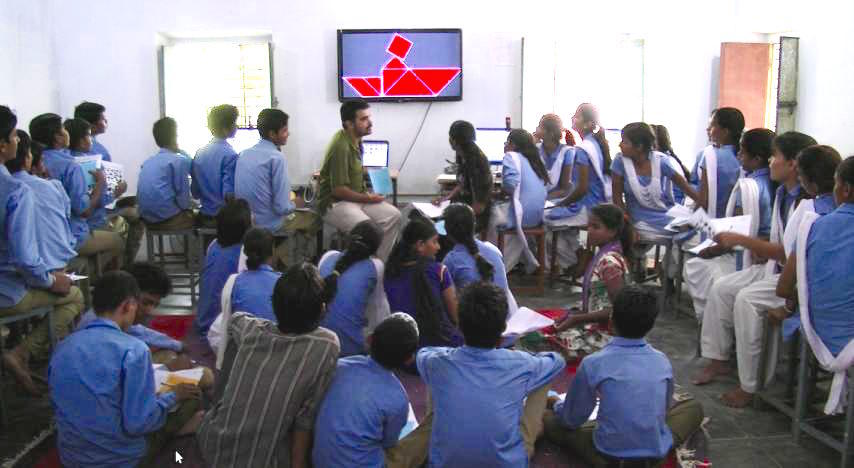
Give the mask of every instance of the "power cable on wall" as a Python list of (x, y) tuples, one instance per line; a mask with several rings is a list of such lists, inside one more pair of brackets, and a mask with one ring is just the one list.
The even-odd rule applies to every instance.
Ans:
[(402, 170), (406, 163), (411, 152), (421, 133), (427, 117), (432, 106), (433, 102), (429, 102), (421, 121), (416, 133), (412, 141), (398, 170), (398, 172), (402, 172)]

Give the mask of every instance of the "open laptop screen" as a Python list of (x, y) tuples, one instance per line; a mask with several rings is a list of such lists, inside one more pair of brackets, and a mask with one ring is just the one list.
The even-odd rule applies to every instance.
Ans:
[(362, 165), (365, 167), (387, 167), (389, 159), (389, 141), (371, 140), (362, 140)]

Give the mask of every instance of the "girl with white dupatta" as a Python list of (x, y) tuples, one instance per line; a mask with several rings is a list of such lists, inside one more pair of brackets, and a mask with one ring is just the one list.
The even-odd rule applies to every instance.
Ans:
[(824, 409), (826, 414), (837, 414), (842, 412), (846, 404), (851, 404), (850, 395), (846, 395), (847, 385), (846, 370), (854, 364), (854, 298), (851, 292), (854, 288), (854, 158), (849, 157), (839, 165), (835, 177), (834, 198), (838, 205), (838, 209), (820, 218), (818, 214), (807, 214), (799, 227), (796, 244), (796, 256), (789, 261), (777, 287), (777, 293), (781, 296), (798, 301), (803, 334), (820, 365), (834, 374), (829, 396)]
[[(767, 240), (771, 230), (773, 194), (769, 165), (772, 153), (772, 145), (775, 135), (773, 131), (766, 129), (753, 129), (743, 134), (738, 155), (747, 176), (739, 180), (731, 195), (727, 207), (727, 216), (737, 216), (743, 214), (749, 214), (753, 217), (751, 225), (753, 235)], [(743, 251), (740, 263), (730, 249), (715, 245), (700, 252), (698, 257), (692, 258), (685, 262), (683, 279), (693, 300), (695, 314), (701, 323), (708, 290), (714, 281), (723, 276), (752, 265), (750, 250)], [(792, 178), (792, 183), (797, 183), (797, 172), (788, 175)], [(780, 184), (786, 180), (777, 180)]]
[(550, 183), (549, 176), (534, 144), (532, 135), (523, 129), (514, 129), (510, 133), (505, 144), (505, 153), (502, 169), (502, 190), (511, 197), (510, 203), (504, 203), (496, 207), (496, 211), (493, 215), (493, 229), (490, 229), (490, 240), (497, 238), (497, 229), (514, 231), (505, 237), (503, 254), (506, 271), (510, 271), (521, 260), (525, 262), (527, 272), (531, 272), (538, 267), (539, 263), (529, 247), (522, 229), (542, 225), (546, 196), (546, 185)]
[(698, 192), (700, 196), (698, 206), (704, 208), (711, 218), (718, 218), (724, 215), (728, 198), (740, 175), (740, 165), (736, 157), (736, 152), (745, 124), (744, 116), (737, 108), (725, 107), (713, 111), (707, 130), (711, 144), (704, 149), (698, 157), (695, 172), (699, 180)]
[[(576, 145), (571, 174), (571, 192), (561, 200), (557, 202), (557, 206), (546, 211), (545, 222), (549, 227), (566, 227), (575, 228), (587, 226), (589, 210), (600, 203), (610, 203), (612, 196), (610, 169), (611, 165), (610, 151), (604, 129), (600, 124), (598, 111), (591, 103), (580, 104), (572, 118), (572, 127), (582, 138), (580, 144)], [(578, 228), (562, 232), (558, 239), (557, 252), (559, 264), (563, 269), (576, 264), (578, 259), (576, 253), (579, 248)]]

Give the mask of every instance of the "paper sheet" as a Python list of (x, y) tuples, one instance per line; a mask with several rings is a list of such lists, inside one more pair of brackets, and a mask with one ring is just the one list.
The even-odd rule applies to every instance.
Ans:
[(536, 312), (526, 307), (519, 307), (515, 313), (511, 315), (507, 322), (506, 329), (502, 336), (516, 335), (520, 335), (541, 329), (554, 324), (554, 320)]
[(403, 428), (402, 428), (399, 436), (399, 440), (402, 439), (410, 433), (417, 428), (418, 424), (411, 402), (409, 405), (407, 421)]
[[(594, 421), (597, 419), (600, 401), (597, 397), (595, 406), (591, 414), (588, 419), (588, 421)], [(561, 401), (565, 401), (566, 393), (559, 394), (551, 390), (547, 392), (549, 397), (555, 396), (559, 398)]]
[(686, 251), (694, 254), (697, 255), (703, 250), (709, 247), (716, 245), (716, 244), (713, 240), (709, 238), (700, 243), (692, 248), (691, 248)]
[(431, 203), (417, 202), (412, 203), (413, 208), (416, 209), (429, 218), (433, 219), (441, 217), (444, 210), (450, 203), (450, 201), (444, 201), (438, 206)]
[(69, 273), (68, 275), (69, 279), (73, 282), (75, 282), (87, 279), (89, 277), (82, 275), (78, 275), (74, 273)]
[(170, 372), (165, 365), (159, 364), (154, 364), (155, 378), (155, 387), (159, 393), (170, 391), (172, 386), (183, 383), (187, 383), (197, 385), (203, 376), (203, 368), (197, 367), (192, 369)]
[(82, 167), (86, 183), (89, 188), (94, 187), (95, 183), (94, 176), (89, 172), (95, 171), (101, 168), (102, 161), (102, 155), (98, 154), (93, 155), (81, 156), (75, 157), (75, 161)]
[(372, 187), (374, 193), (382, 195), (391, 195), (393, 191), (392, 183), (388, 167), (383, 168), (369, 169), (369, 175)]

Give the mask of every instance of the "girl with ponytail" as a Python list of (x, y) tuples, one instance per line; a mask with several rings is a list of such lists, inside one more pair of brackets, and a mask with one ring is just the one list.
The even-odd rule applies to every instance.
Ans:
[(501, 253), (493, 244), (475, 239), (475, 231), (474, 214), (471, 208), (463, 204), (456, 203), (448, 206), (443, 213), (448, 238), (454, 245), (442, 261), (447, 268), (457, 290), (461, 290), (466, 286), (471, 283), (483, 280), (492, 282), (507, 292), (508, 304), (510, 313), (515, 312), (517, 305), (507, 283), (506, 271)]
[(321, 276), (325, 279), (328, 308), (321, 325), (337, 333), (341, 347), (340, 357), (366, 353), (365, 337), (390, 313), (383, 285), (384, 264), (375, 256), (382, 240), (382, 233), (378, 225), (369, 219), (355, 225), (349, 234), (349, 246), (344, 252), (332, 250), (325, 253), (320, 260), (318, 267)]
[(459, 120), (452, 123), (449, 132), (449, 143), (455, 154), (455, 162), (457, 169), (457, 185), (448, 195), (434, 200), (434, 204), (438, 205), (445, 201), (465, 203), (471, 206), (475, 213), (477, 225), (477, 232), (484, 231), (489, 225), (489, 219), (491, 208), (491, 195), (493, 180), (489, 162), (487, 158), (475, 142), (476, 138), (475, 128), (470, 122)]
[(713, 111), (707, 131), (711, 144), (704, 149), (698, 157), (697, 169), (699, 184), (698, 190), (700, 197), (699, 206), (703, 207), (712, 218), (723, 217), (730, 194), (740, 175), (741, 166), (736, 156), (745, 124), (744, 116), (738, 109), (730, 107), (723, 107)]
[[(629, 269), (629, 262), (635, 238), (635, 232), (622, 209), (612, 204), (602, 204), (593, 208), (589, 217), (588, 230), (588, 248), (580, 253), (577, 274), (583, 275), (582, 292), (582, 303), (580, 308), (573, 308), (564, 320), (556, 325), (557, 330), (561, 331), (591, 322), (607, 322), (610, 317), (613, 300), (627, 282)], [(592, 252), (597, 248), (596, 254)]]
[(414, 219), (403, 230), (400, 238), (392, 251), (386, 266), (384, 285), (391, 311), (407, 313), (417, 321), (419, 332), (419, 347), (430, 346), (458, 346), (462, 344), (462, 336), (455, 326), (458, 322), (456, 290), (448, 268), (434, 259), (440, 248), (438, 234), (432, 222)]
[(245, 234), (243, 240), (243, 250), (246, 256), (246, 271), (230, 274), (221, 291), (221, 312), (207, 332), (208, 343), (217, 355), (217, 368), (220, 369), (224, 356), (224, 342), (232, 312), (243, 312), (277, 323), (277, 319), (273, 309), (272, 298), (276, 283), (282, 275), (273, 269), (273, 237), (271, 232), (264, 228), (251, 228)]

